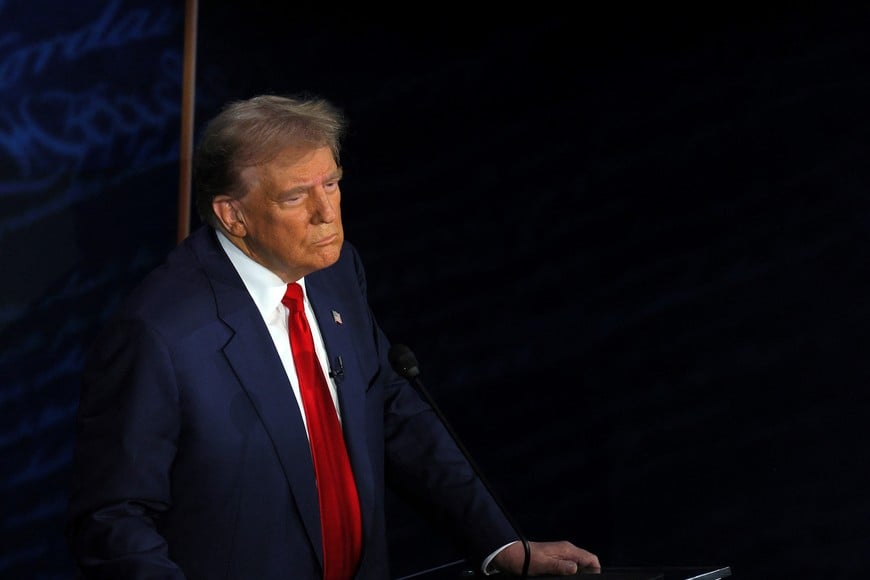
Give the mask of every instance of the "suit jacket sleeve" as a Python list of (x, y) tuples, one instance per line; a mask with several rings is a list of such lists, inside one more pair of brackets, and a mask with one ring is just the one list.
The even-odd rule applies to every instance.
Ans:
[(167, 353), (159, 337), (143, 323), (129, 320), (111, 325), (95, 346), (85, 369), (77, 421), (77, 440), (69, 522), (67, 531), (72, 551), (87, 578), (126, 579), (150, 578), (181, 579), (185, 576), (170, 559), (166, 541), (156, 530), (155, 523), (170, 503), (170, 468), (175, 456), (178, 433), (178, 397)]
[(435, 414), (416, 392), (409, 394), (407, 382), (400, 378), (400, 384), (394, 386), (386, 407), (386, 468), (388, 481), (403, 496), (417, 505), (439, 525), (445, 526), (452, 537), (470, 560), (478, 566), (494, 550), (517, 538), (516, 533)]

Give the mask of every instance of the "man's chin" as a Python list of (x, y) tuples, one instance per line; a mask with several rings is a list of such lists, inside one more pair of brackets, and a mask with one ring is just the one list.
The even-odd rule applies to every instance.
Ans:
[(342, 242), (339, 241), (326, 248), (323, 248), (319, 255), (319, 262), (318, 269), (326, 268), (333, 265), (338, 261), (341, 252)]

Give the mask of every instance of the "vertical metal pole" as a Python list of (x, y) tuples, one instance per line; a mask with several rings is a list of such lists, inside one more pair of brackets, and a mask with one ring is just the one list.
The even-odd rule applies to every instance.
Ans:
[(177, 241), (181, 242), (189, 233), (190, 225), (193, 140), (195, 89), (197, 18), (197, 0), (186, 0), (185, 15), (182, 96), (181, 113), (180, 160), (178, 208), (178, 218)]

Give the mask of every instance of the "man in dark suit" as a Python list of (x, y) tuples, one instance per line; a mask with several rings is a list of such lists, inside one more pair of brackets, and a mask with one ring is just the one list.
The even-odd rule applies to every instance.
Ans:
[[(192, 234), (126, 299), (94, 345), (83, 375), (67, 536), (77, 564), (84, 578), (131, 579), (389, 579), (384, 488), (393, 484), (440, 511), (469, 558), (483, 569), (519, 574), (526, 554), (513, 529), (433, 411), (389, 363), (390, 344), (367, 305), (365, 273), (356, 250), (344, 238), (341, 216), (339, 145), (345, 122), (339, 111), (323, 100), (263, 96), (231, 104), (206, 127), (195, 156), (194, 181), (198, 211), (206, 224)], [(299, 284), (320, 369), (340, 422), (340, 454), (349, 458), (351, 508), (326, 523), (319, 498), (332, 491), (333, 478), (323, 478), (314, 450), (313, 417), (300, 390), (299, 346), (288, 337), (288, 311), (284, 293)], [(599, 565), (596, 555), (566, 542), (530, 542), (529, 574), (567, 574)], [(333, 524), (339, 528), (338, 555), (324, 557)]]

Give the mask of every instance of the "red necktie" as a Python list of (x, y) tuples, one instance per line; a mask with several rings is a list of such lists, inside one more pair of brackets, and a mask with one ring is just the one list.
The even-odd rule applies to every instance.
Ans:
[(319, 498), (322, 531), (324, 580), (347, 580), (353, 577), (358, 564), (361, 548), (361, 518), (357, 492), (336, 409), (315, 351), (312, 335), (305, 314), (302, 287), (297, 283), (289, 283), (282, 302), (290, 311), (288, 324), (292, 352), (298, 377), (312, 453)]

